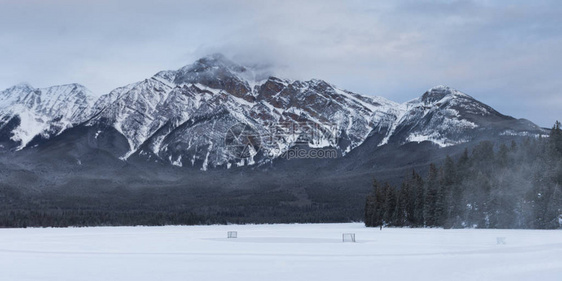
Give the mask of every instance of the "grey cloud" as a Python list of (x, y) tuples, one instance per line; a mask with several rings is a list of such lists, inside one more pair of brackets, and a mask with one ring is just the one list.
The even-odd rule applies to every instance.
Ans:
[(268, 1), (157, 1), (44, 1), (0, 0), (0, 88), (5, 88), (22, 81), (27, 81), (37, 86), (74, 82), (82, 83), (98, 94), (103, 94), (116, 87), (145, 78), (160, 70), (178, 68), (210, 53), (220, 52), (238, 61), (269, 68), (280, 76), (296, 79), (321, 78), (358, 93), (380, 95), (396, 101), (404, 101), (417, 97), (430, 86), (446, 84), (470, 94), (509, 115), (526, 118), (547, 127), (557, 119), (562, 119), (558, 109), (562, 107), (560, 73), (562, 41), (562, 7), (555, 1), (445, 1)]

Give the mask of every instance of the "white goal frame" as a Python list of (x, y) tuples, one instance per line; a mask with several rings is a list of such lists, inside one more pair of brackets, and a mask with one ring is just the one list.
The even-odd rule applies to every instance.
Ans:
[(355, 235), (355, 233), (342, 233), (342, 242), (356, 242)]
[(227, 234), (227, 238), (237, 238), (237, 231), (228, 231)]

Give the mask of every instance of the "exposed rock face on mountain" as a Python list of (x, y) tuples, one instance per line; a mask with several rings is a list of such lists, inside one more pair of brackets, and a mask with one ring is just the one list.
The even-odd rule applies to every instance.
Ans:
[[(213, 55), (201, 59), (192, 64), (174, 71), (162, 71), (150, 78), (116, 89), (94, 101), (93, 95), (82, 86), (75, 84), (36, 89), (24, 84), (15, 86), (0, 93), (0, 145), (5, 149), (18, 149), (65, 139), (54, 137), (71, 128), (66, 134), (83, 134), (88, 140), (88, 146), (110, 152), (115, 158), (149, 161), (205, 170), (216, 167), (258, 165), (270, 162), (297, 145), (312, 149), (329, 147), (336, 149), (340, 158), (370, 139), (379, 147), (389, 144), (399, 145), (410, 143), (430, 142), (442, 147), (452, 146), (483, 138), (504, 135), (537, 135), (545, 132), (530, 122), (502, 115), (490, 107), (457, 90), (443, 86), (433, 87), (416, 100), (400, 104), (378, 97), (364, 96), (340, 89), (322, 80), (294, 81), (259, 74), (251, 68), (236, 64), (221, 55)], [(234, 155), (225, 138), (231, 128), (240, 125), (249, 128), (260, 141), (246, 156)]]

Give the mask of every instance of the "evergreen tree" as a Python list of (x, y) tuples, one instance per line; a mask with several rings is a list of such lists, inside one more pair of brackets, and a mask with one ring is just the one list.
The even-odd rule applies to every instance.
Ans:
[(383, 219), (383, 207), (385, 199), (384, 198), (384, 192), (382, 187), (381, 187), (375, 178), (373, 181), (373, 192), (368, 196), (366, 200), (365, 211), (365, 222), (366, 226), (372, 227), (382, 225)]
[(509, 149), (508, 148), (505, 144), (501, 144), (498, 152), (497, 159), (498, 166), (502, 168), (505, 168), (508, 164), (509, 159), (508, 158)]
[(552, 145), (553, 149), (557, 154), (562, 155), (562, 132), (561, 123), (558, 121), (556, 121), (549, 135), (549, 138)]
[(546, 209), (545, 218), (547, 218), (545, 222), (545, 228), (549, 229), (560, 228), (561, 226), (558, 220), (562, 219), (562, 188), (559, 184), (555, 184), (552, 188), (552, 190), (550, 193), (549, 203)]
[(454, 227), (460, 220), (460, 210), (459, 210), (462, 193), (458, 186), (458, 177), (456, 165), (451, 157), (448, 154), (444, 162), (442, 178), (443, 177), (441, 184), (442, 186), (442, 194), (443, 202), (441, 203), (443, 208), (442, 215), (439, 222), (446, 228)]
[(438, 222), (437, 205), (439, 185), (438, 178), (438, 169), (434, 164), (430, 164), (428, 176), (425, 186), (424, 201), (424, 207), (423, 212), (425, 221), (424, 224), (431, 227), (436, 226)]
[(385, 195), (383, 209), (384, 209), (383, 216), (383, 224), (393, 225), (396, 219), (395, 213), (396, 209), (397, 198), (396, 197), (396, 190), (387, 183), (385, 183), (384, 189)]
[(516, 152), (518, 147), (517, 148), (517, 144), (516, 142), (512, 140), (511, 142), (510, 151), (512, 153)]
[(376, 216), (375, 218), (376, 210), (376, 204), (375, 193), (377, 182), (378, 181), (374, 180), (373, 187), (373, 193), (369, 194), (366, 199), (365, 208), (365, 219), (364, 219), (366, 227), (371, 227), (375, 226)]
[(415, 197), (416, 195), (413, 189), (411, 180), (407, 179), (404, 182), (402, 186), (399, 199), (400, 205), (402, 209), (403, 215), (403, 223), (402, 225), (406, 226), (410, 226), (414, 225), (415, 203)]
[(400, 189), (397, 193), (396, 205), (395, 216), (395, 221), (393, 225), (398, 226), (404, 226), (408, 225), (408, 214), (407, 207), (409, 199), (410, 194), (408, 181), (403, 181)]
[(414, 204), (412, 221), (414, 226), (424, 226), (424, 195), (425, 194), (424, 189), (425, 185), (422, 177), (413, 169), (411, 181), (412, 193), (414, 197)]

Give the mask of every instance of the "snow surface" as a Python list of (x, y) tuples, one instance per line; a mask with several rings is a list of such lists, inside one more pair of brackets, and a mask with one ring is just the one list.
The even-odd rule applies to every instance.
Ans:
[[(461, 230), (389, 228), (381, 231), (377, 228), (366, 228), (360, 223), (341, 224), (188, 226), (144, 227), (113, 227), (45, 229), (0, 229), (0, 280), (259, 280), (478, 280), (562, 280), (562, 232), (538, 230), (485, 230), (465, 229)], [(357, 243), (341, 243), (342, 233), (356, 233)], [(238, 239), (226, 239), (227, 231), (238, 231)], [(505, 237), (505, 245), (497, 244), (497, 237)]]
[(413, 142), (420, 143), (425, 141), (429, 141), (437, 145), (442, 148), (446, 147), (460, 144), (465, 143), (470, 141), (467, 138), (466, 140), (454, 141), (450, 139), (446, 138), (442, 136), (436, 131), (437, 132), (432, 132), (428, 135), (418, 134), (414, 133), (408, 136), (408, 137), (405, 142)]

